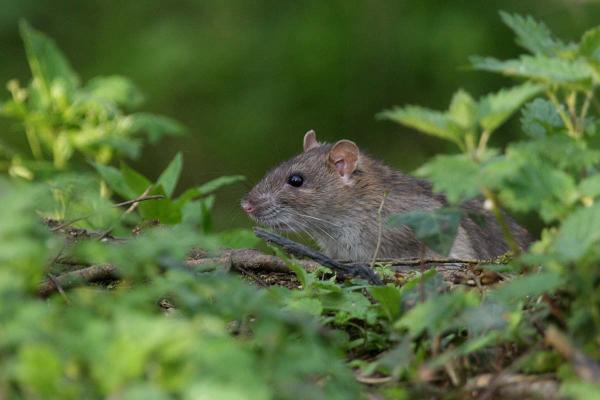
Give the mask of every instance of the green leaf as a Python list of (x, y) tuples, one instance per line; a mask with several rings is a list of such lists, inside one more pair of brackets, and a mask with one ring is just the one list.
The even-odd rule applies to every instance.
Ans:
[(499, 73), (507, 76), (527, 78), (537, 82), (549, 85), (555, 85), (559, 84), (573, 89), (586, 90), (590, 90), (593, 76), (589, 66), (583, 60), (568, 60), (556, 58), (551, 58), (543, 55), (529, 56), (525, 55), (517, 59), (502, 61), (489, 57), (479, 57), (475, 56), (470, 58), (471, 64), (475, 69)]
[(572, 380), (566, 382), (561, 385), (560, 392), (561, 395), (565, 396), (565, 398), (579, 400), (600, 400), (600, 384), (594, 383), (578, 380)]
[(527, 101), (532, 97), (538, 94), (544, 89), (544, 85), (527, 83), (507, 89), (503, 89), (496, 93), (490, 94), (482, 98), (478, 104), (478, 118), (483, 129), (487, 131), (492, 132), (502, 124)]
[(36, 394), (38, 398), (56, 398), (59, 394), (61, 389), (59, 383), (62, 377), (62, 368), (61, 361), (55, 349), (45, 345), (35, 344), (25, 344), (20, 350), (19, 358), (16, 367), (16, 371), (18, 379), (23, 386), (31, 390)]
[(387, 119), (415, 129), (427, 134), (451, 141), (462, 147), (462, 136), (458, 124), (451, 119), (444, 113), (417, 106), (405, 106), (405, 107), (388, 110), (378, 114), (378, 118)]
[(542, 294), (552, 292), (562, 285), (565, 281), (557, 273), (546, 271), (547, 272), (533, 273), (529, 275), (515, 277), (510, 281), (500, 285), (490, 292), (490, 298), (504, 303), (513, 303), (523, 300), (527, 297), (534, 298)]
[(129, 79), (121, 76), (113, 75), (115, 76), (96, 77), (89, 81), (85, 88), (85, 90), (93, 96), (101, 99), (110, 101), (122, 106), (133, 108), (139, 106), (143, 102), (144, 98), (142, 94)]
[(564, 221), (556, 238), (553, 244), (554, 251), (565, 261), (575, 261), (585, 256), (593, 246), (597, 246), (600, 241), (600, 203), (596, 203), (590, 207), (581, 208), (574, 212)]
[(401, 308), (401, 291), (395, 286), (391, 286), (373, 286), (368, 289), (372, 297), (378, 302), (384, 316), (390, 321), (395, 321), (400, 316)]
[(183, 164), (182, 153), (179, 151), (170, 163), (160, 176), (157, 181), (157, 185), (162, 185), (163, 188), (167, 197), (171, 198), (180, 176)]
[(561, 41), (552, 37), (552, 34), (545, 24), (534, 19), (530, 16), (524, 17), (516, 14), (512, 15), (502, 11), (500, 13), (503, 22), (510, 27), (517, 36), (516, 43), (535, 54), (541, 54), (549, 56), (555, 55), (565, 47)]
[[(574, 180), (569, 174), (540, 162), (525, 162), (517, 172), (505, 180), (501, 188), (500, 195), (501, 202), (512, 210), (526, 212), (536, 210), (546, 222), (561, 218), (566, 215), (570, 207), (578, 197)], [(520, 162), (516, 158), (514, 162)], [(523, 157), (528, 156), (523, 153)]]
[(470, 131), (475, 127), (477, 116), (477, 105), (474, 99), (465, 91), (461, 89), (455, 93), (451, 101), (448, 113), (449, 117), (465, 131)]
[(441, 192), (445, 193), (450, 203), (456, 203), (462, 200), (474, 197), (480, 193), (479, 168), (477, 164), (468, 156), (462, 154), (458, 155), (441, 155), (437, 156), (418, 169), (416, 175), (430, 179), (436, 192)]
[(454, 291), (430, 299), (423, 303), (418, 304), (409, 311), (399, 320), (393, 325), (397, 329), (407, 329), (412, 337), (416, 337), (426, 331), (433, 336), (453, 326), (459, 321), (454, 318), (466, 309), (477, 306), (479, 301), (476, 295), (472, 292)]
[(600, 63), (600, 26), (598, 26), (592, 29), (591, 29), (584, 33), (580, 42), (578, 49), (578, 54), (589, 59)]
[(525, 105), (522, 111), (521, 122), (522, 128), (525, 133), (534, 138), (540, 138), (559, 131), (564, 125), (556, 109), (551, 102), (545, 99), (537, 98)]
[(152, 184), (152, 182), (142, 175), (128, 166), (124, 163), (122, 163), (120, 169), (121, 174), (123, 177), (127, 185), (137, 194), (135, 197), (139, 196), (147, 190)]
[(586, 32), (582, 38), (578, 48), (578, 54), (585, 58), (594, 72), (594, 78), (597, 85), (600, 81), (600, 26)]
[(441, 255), (446, 256), (449, 254), (454, 242), (462, 216), (461, 210), (453, 208), (440, 208), (431, 212), (421, 211), (414, 211), (391, 216), (388, 223), (394, 226), (406, 225), (412, 229), (418, 239), (423, 242), (432, 250)]
[(207, 182), (200, 186), (188, 189), (182, 195), (178, 197), (176, 201), (182, 204), (192, 199), (200, 197), (205, 196), (217, 190), (222, 187), (245, 180), (246, 178), (241, 175), (234, 175), (230, 176), (225, 176), (219, 177)]
[(51, 99), (51, 93), (54, 86), (58, 84), (62, 85), (68, 94), (72, 93), (78, 85), (78, 77), (72, 69), (68, 61), (56, 45), (54, 41), (42, 33), (32, 28), (26, 21), (22, 20), (19, 25), (21, 37), (24, 43), (28, 61), (35, 81), (42, 89), (47, 100)]
[(141, 194), (136, 192), (130, 188), (122, 174), (119, 170), (111, 166), (103, 165), (99, 163), (95, 163), (94, 166), (100, 175), (108, 185), (111, 189), (124, 198), (128, 200), (133, 199)]
[(581, 194), (585, 196), (589, 196), (594, 198), (600, 196), (600, 174), (596, 174), (586, 178), (580, 182), (578, 190)]

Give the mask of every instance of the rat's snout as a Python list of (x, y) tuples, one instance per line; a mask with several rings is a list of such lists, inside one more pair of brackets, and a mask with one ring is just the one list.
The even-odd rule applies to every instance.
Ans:
[(245, 212), (249, 214), (253, 213), (256, 209), (255, 205), (249, 200), (247, 199), (242, 199), (241, 204), (240, 202), (241, 207)]

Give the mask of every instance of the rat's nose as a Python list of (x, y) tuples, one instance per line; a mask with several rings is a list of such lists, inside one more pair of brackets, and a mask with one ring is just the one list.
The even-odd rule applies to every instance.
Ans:
[(252, 213), (255, 209), (254, 205), (248, 200), (245, 200), (245, 199), (241, 201), (241, 208), (247, 213)]

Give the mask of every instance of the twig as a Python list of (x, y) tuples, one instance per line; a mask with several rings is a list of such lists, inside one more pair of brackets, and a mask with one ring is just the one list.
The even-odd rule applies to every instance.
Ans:
[(38, 294), (42, 297), (46, 297), (48, 296), (60, 288), (66, 289), (78, 286), (82, 283), (94, 282), (109, 279), (118, 279), (118, 273), (116, 268), (111, 265), (96, 265), (58, 275), (40, 284), (38, 288)]
[(382, 285), (383, 283), (373, 270), (367, 264), (357, 263), (350, 265), (341, 263), (311, 249), (306, 246), (265, 230), (255, 227), (254, 231), (256, 235), (262, 239), (275, 244), (283, 248), (288, 252), (292, 254), (307, 257), (320, 264), (328, 267), (343, 278), (347, 276), (354, 276), (366, 279), (369, 283), (377, 285)]

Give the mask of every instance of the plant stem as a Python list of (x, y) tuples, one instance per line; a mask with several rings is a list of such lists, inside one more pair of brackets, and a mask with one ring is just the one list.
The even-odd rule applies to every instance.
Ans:
[(585, 127), (585, 119), (589, 110), (590, 105), (593, 98), (593, 91), (589, 91), (588, 93), (587, 91), (586, 97), (581, 110), (578, 120), (578, 130), (582, 133)]
[(483, 188), (483, 193), (486, 199), (491, 202), (492, 207), (492, 211), (503, 232), (503, 235), (510, 249), (515, 256), (521, 253), (521, 249), (519, 245), (515, 239), (506, 221), (506, 219), (499, 206), (499, 201), (495, 193), (489, 189)]
[(580, 135), (576, 130), (574, 126), (572, 121), (569, 116), (565, 111), (563, 105), (559, 101), (555, 94), (548, 90), (547, 95), (550, 100), (555, 107), (557, 111), (567, 130), (569, 136), (575, 139), (579, 139)]
[(488, 141), (491, 136), (491, 131), (489, 130), (484, 130), (481, 135), (477, 150), (476, 151), (475, 156), (476, 160), (480, 160), (487, 146)]

